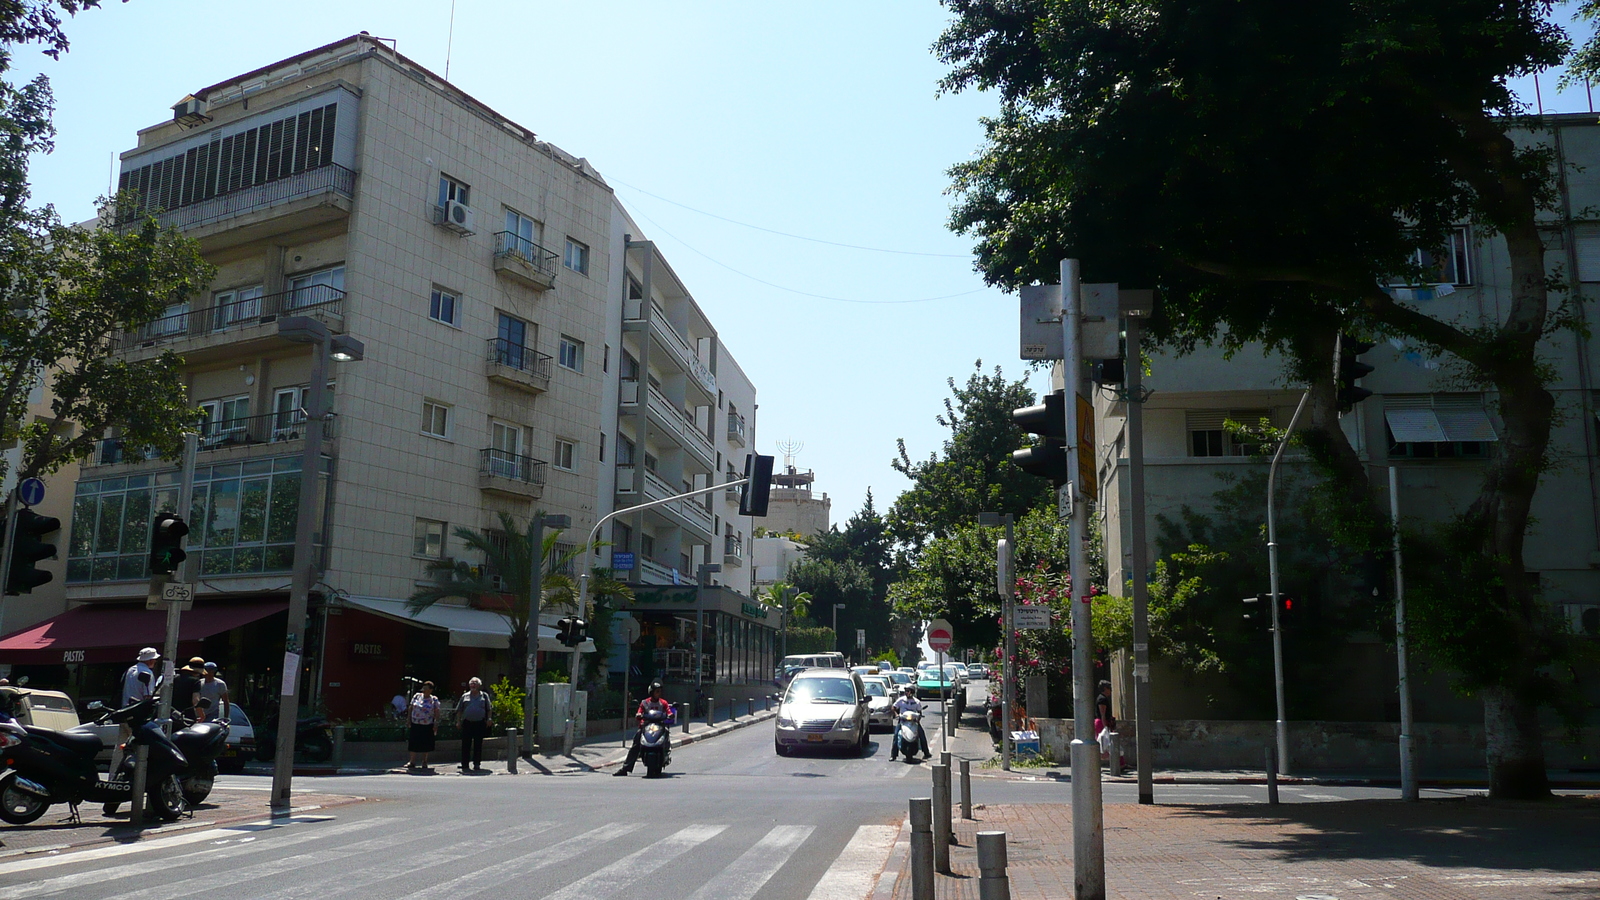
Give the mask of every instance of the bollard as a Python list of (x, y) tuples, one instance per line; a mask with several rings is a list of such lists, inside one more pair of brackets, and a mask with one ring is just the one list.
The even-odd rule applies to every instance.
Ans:
[(956, 736), (956, 730), (957, 716), (947, 713), (946, 713), (943, 724), (946, 735), (950, 737)]
[(767, 695), (764, 702), (765, 710), (770, 712), (771, 708), (771, 702), (772, 698), (771, 695)]
[(1009, 879), (1007, 875), (1006, 833), (999, 831), (987, 831), (977, 833), (977, 845), (978, 865), (980, 871), (978, 889), (979, 900), (1010, 900)]
[(674, 711), (681, 719), (683, 733), (688, 734), (690, 730), (690, 722), (691, 716), (686, 703), (678, 703)]
[(933, 834), (935, 866), (938, 872), (945, 874), (951, 874), (949, 858), (949, 846), (952, 840), (950, 779), (948, 766), (931, 766), (933, 801)]
[(950, 751), (945, 750), (940, 752), (940, 765), (944, 766), (947, 770), (951, 767), (952, 759)]
[(1109, 762), (1109, 775), (1119, 777), (1123, 774), (1121, 760), (1120, 735), (1117, 731), (1109, 734), (1111, 747)]
[(935, 869), (934, 850), (935, 844), (931, 830), (933, 800), (929, 798), (914, 798), (909, 801), (911, 828), (910, 863), (912, 875), (912, 900), (934, 900)]
[(715, 702), (713, 697), (706, 705), (706, 723), (708, 727), (714, 726), (716, 721), (715, 716)]
[(506, 758), (508, 774), (517, 774), (518, 758), (520, 754), (519, 737), (519, 732), (517, 728), (507, 728), (506, 733), (507, 743)]
[(964, 759), (960, 761), (960, 792), (962, 812), (962, 818), (966, 820), (973, 820), (970, 774), (970, 760)]
[(1279, 801), (1277, 778), (1277, 762), (1274, 746), (1268, 745), (1265, 749), (1265, 763), (1269, 805), (1278, 805)]
[(344, 758), (345, 730), (345, 725), (335, 725), (333, 728), (333, 747), (332, 764), (336, 769), (342, 766)]

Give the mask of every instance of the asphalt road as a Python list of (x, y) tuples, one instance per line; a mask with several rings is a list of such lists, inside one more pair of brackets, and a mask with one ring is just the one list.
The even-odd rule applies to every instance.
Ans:
[[(863, 758), (775, 756), (771, 724), (765, 722), (675, 751), (668, 777), (656, 780), (597, 773), (558, 776), (424, 777), (401, 775), (300, 779), (300, 789), (365, 796), (373, 802), (341, 807), (278, 827), (203, 833), (174, 839), (13, 862), (0, 868), (0, 898), (171, 898), (212, 895), (267, 900), (354, 898), (591, 898), (655, 896), (701, 900), (797, 900), (863, 896), (857, 888), (880, 869), (911, 797), (929, 795), (928, 767), (889, 761), (888, 737), (879, 734)], [(1027, 782), (979, 776), (973, 785), (975, 803), (1070, 802), (1070, 785), (1048, 780)], [(1265, 787), (1253, 785), (1158, 785), (1158, 803), (1265, 802)], [(1283, 786), (1285, 803), (1396, 796), (1387, 789)], [(1135, 785), (1106, 784), (1106, 803), (1136, 803)], [(224, 777), (226, 787), (267, 790), (267, 778)], [(930, 744), (938, 751), (937, 715), (930, 717)]]

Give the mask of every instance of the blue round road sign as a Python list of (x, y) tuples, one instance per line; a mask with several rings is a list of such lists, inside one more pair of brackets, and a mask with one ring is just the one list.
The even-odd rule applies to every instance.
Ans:
[(31, 477), (21, 482), (18, 489), (20, 501), (27, 506), (35, 506), (42, 502), (45, 496), (45, 486), (41, 478)]

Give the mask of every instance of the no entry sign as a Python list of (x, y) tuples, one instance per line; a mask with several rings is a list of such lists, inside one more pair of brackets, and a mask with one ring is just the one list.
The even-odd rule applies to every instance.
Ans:
[(935, 619), (929, 625), (927, 631), (927, 642), (930, 648), (939, 653), (947, 652), (953, 643), (953, 630), (949, 622), (942, 619)]

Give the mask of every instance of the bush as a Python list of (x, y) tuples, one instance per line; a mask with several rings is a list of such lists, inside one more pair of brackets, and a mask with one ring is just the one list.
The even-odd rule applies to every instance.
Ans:
[(556, 683), (563, 684), (570, 683), (570, 677), (568, 672), (552, 669), (546, 669), (538, 672), (537, 683), (541, 684), (550, 683)]
[(829, 652), (836, 649), (835, 632), (829, 627), (789, 627), (787, 634), (787, 651), (789, 655), (812, 653)]
[(526, 692), (519, 686), (513, 684), (503, 676), (491, 689), (491, 714), (494, 721), (506, 727), (514, 727), (523, 721)]

